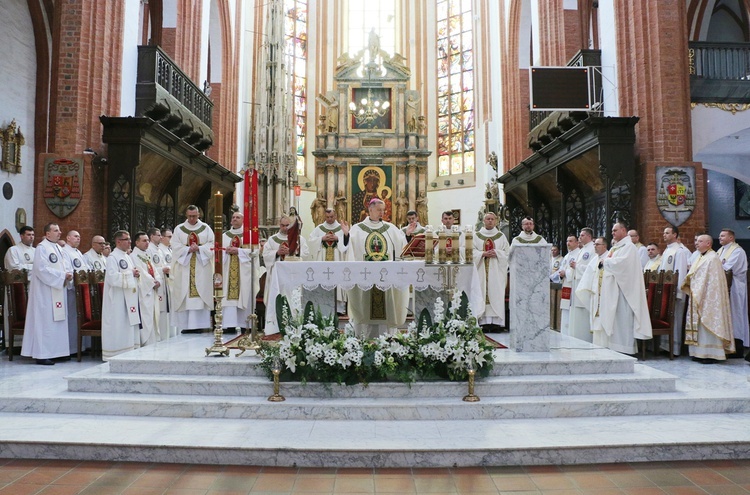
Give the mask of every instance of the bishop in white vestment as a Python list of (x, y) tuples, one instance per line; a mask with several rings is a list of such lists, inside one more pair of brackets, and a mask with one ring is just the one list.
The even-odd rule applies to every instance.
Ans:
[(681, 287), (689, 295), (688, 312), (686, 317), (685, 342), (689, 347), (689, 354), (696, 360), (706, 363), (726, 360), (726, 354), (735, 353), (735, 348), (729, 302), (729, 297), (725, 274), (718, 256), (711, 248), (712, 238), (707, 235), (700, 235), (697, 244), (697, 249), (701, 254), (691, 267)]
[(125, 231), (118, 231), (114, 237), (116, 246), (107, 258), (107, 263), (102, 300), (102, 357), (105, 362), (117, 355), (140, 347), (141, 338), (139, 329), (140, 319), (138, 308), (138, 280), (140, 273), (127, 253), (130, 246), (130, 235)]
[(148, 251), (149, 239), (146, 233), (141, 232), (136, 234), (135, 245), (130, 256), (140, 275), (138, 279), (138, 292), (139, 310), (141, 322), (140, 335), (140, 345), (144, 346), (153, 344), (164, 339), (160, 334), (162, 330), (159, 325), (160, 321), (160, 308), (158, 290), (162, 284), (162, 276), (154, 264)]
[(211, 326), (210, 311), (214, 308), (213, 291), (214, 257), (213, 259), (214, 234), (209, 225), (199, 220), (199, 209), (191, 204), (186, 211), (187, 221), (175, 227), (171, 243), (173, 260), (171, 270), (173, 281), (173, 301), (175, 306), (177, 326), (183, 332), (199, 333)]
[(255, 295), (259, 290), (258, 286), (254, 281), (255, 260), (259, 254), (248, 247), (243, 247), (243, 214), (239, 212), (234, 212), (231, 219), (231, 229), (224, 232), (222, 236), (223, 256), (223, 276), (222, 327), (233, 333), (235, 328), (249, 328), (249, 322), (248, 318), (253, 312)]
[(21, 355), (37, 359), (37, 364), (54, 365), (53, 358), (70, 356), (68, 337), (67, 314), (67, 293), (66, 286), (72, 282), (73, 274), (72, 268), (65, 265), (62, 251), (57, 243), (61, 234), (58, 224), (50, 224), (45, 227), (45, 238), (36, 247), (31, 276), (27, 309)]
[[(348, 292), (349, 303), (348, 310), (354, 324), (355, 331), (360, 338), (374, 338), (404, 324), (407, 313), (409, 290), (390, 289), (382, 291), (374, 287), (368, 291), (355, 287)], [(345, 238), (348, 233), (348, 240), (347, 261), (393, 261), (398, 257), (407, 243), (403, 232), (394, 225), (382, 220), (385, 209), (384, 203), (378, 199), (372, 199), (368, 208), (368, 218), (350, 228), (349, 233), (344, 225)], [(368, 283), (372, 281), (363, 279), (361, 283)]]
[[(497, 217), (494, 213), (490, 212), (484, 215), (484, 225), (475, 235), (473, 259), (476, 266), (484, 301), (484, 312), (477, 316), (479, 325), (505, 326), (505, 295), (508, 271), (508, 258), (510, 247), (505, 235), (496, 228)], [(500, 330), (494, 328), (490, 327), (490, 330)]]

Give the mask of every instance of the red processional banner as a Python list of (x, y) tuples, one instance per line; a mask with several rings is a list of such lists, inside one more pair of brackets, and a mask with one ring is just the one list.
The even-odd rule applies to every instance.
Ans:
[(259, 243), (258, 214), (258, 172), (253, 169), (249, 169), (244, 172), (243, 197), (244, 198), (243, 211), (244, 218), (243, 225), (243, 244), (251, 244), (256, 247)]

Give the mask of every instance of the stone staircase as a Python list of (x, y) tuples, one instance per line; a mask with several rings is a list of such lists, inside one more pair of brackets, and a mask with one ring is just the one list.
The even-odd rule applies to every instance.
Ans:
[[(146, 452), (149, 459), (173, 459), (166, 462), (199, 462), (359, 466), (412, 466), (608, 462), (653, 455), (661, 459), (743, 456), (750, 452), (750, 398), (749, 387), (739, 390), (688, 390), (678, 386), (678, 377), (639, 363), (636, 359), (553, 333), (550, 353), (519, 353), (506, 349), (495, 350), (495, 366), (490, 377), (477, 381), (475, 392), (482, 400), (473, 404), (460, 400), (467, 392), (466, 383), (446, 382), (388, 383), (348, 386), (334, 384), (281, 382), (281, 393), (287, 400), (276, 404), (267, 400), (274, 390), (251, 353), (236, 357), (205, 357), (206, 336), (183, 337), (116, 357), (113, 361), (68, 375), (66, 389), (44, 393), (28, 393), (0, 399), (0, 416), (22, 422), (24, 417), (46, 428), (58, 423), (73, 425), (77, 437), (54, 429), (48, 432), (67, 457), (140, 459)], [(28, 457), (60, 456), (0, 427), (0, 456), (9, 449), (18, 448)], [(729, 440), (718, 434), (710, 441), (694, 442), (684, 435), (702, 424), (712, 424), (713, 431), (730, 420), (746, 424)], [(113, 435), (118, 431), (131, 432), (135, 426), (151, 431), (168, 432), (170, 449), (165, 449), (163, 436), (157, 434), (134, 443), (135, 437)], [(94, 423), (98, 435), (79, 434)], [(228, 433), (242, 431), (239, 438)]]

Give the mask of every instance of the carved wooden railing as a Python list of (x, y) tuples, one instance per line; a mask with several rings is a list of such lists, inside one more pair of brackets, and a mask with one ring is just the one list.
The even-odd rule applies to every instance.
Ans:
[(750, 103), (750, 43), (694, 42), (690, 42), (688, 49), (688, 64), (691, 86), (691, 101), (698, 103)]

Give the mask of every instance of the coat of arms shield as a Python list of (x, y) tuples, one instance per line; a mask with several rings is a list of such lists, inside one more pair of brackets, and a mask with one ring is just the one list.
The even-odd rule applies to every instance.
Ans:
[(695, 207), (695, 167), (671, 167), (657, 166), (655, 171), (657, 194), (657, 205), (663, 217), (672, 225), (677, 227), (685, 222), (691, 215)]
[(44, 161), (44, 182), (45, 186), (43, 197), (49, 209), (59, 218), (63, 218), (70, 214), (80, 203), (83, 178), (84, 163), (82, 158), (71, 158), (56, 156), (47, 156)]

